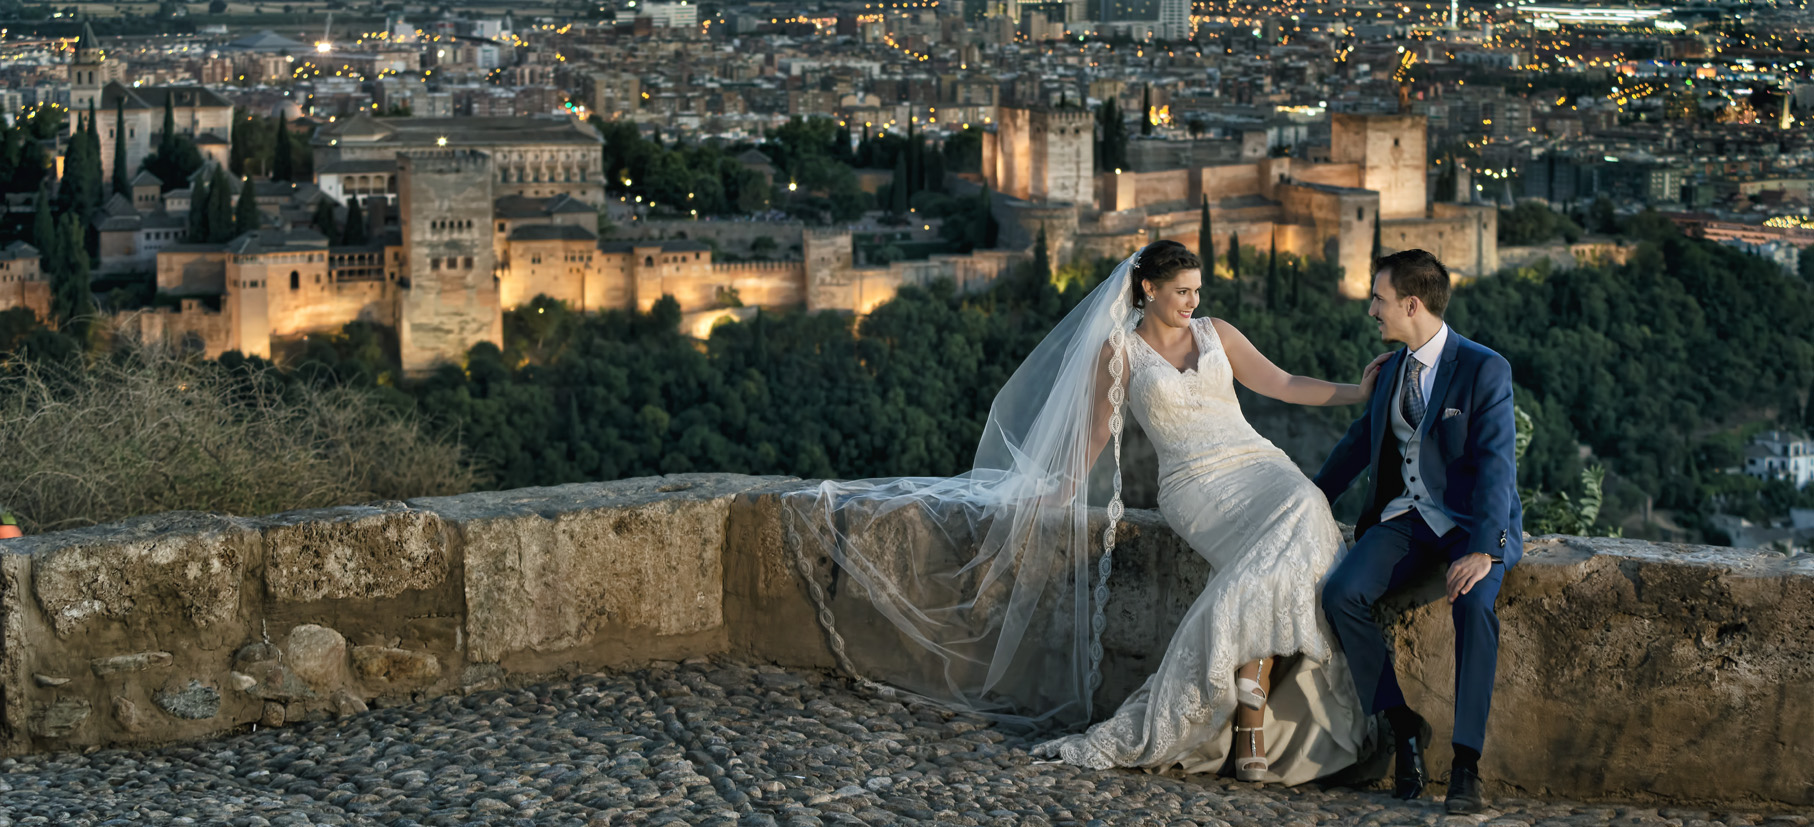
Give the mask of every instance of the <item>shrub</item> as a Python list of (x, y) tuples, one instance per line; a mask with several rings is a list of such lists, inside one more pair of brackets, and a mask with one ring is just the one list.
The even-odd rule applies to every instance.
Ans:
[(416, 420), (385, 404), (367, 390), (286, 382), (269, 367), (226, 368), (217, 363), (180, 359), (159, 349), (127, 349), (100, 360), (35, 361), (16, 357), (0, 365), (0, 491), (0, 500), (17, 514), (28, 531), (40, 532), (101, 523), (168, 510), (200, 510), (246, 515), (473, 490), (480, 482), (457, 441), (432, 435)]

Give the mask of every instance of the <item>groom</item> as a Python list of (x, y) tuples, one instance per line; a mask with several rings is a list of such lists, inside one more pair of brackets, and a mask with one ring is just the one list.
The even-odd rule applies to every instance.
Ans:
[(1382, 365), (1373, 396), (1314, 479), (1332, 503), (1364, 469), (1370, 475), (1354, 546), (1329, 576), (1322, 593), (1324, 610), (1347, 657), (1359, 696), (1371, 713), (1385, 713), (1397, 740), (1395, 795), (1402, 799), (1420, 798), (1426, 779), (1423, 756), (1428, 727), (1406, 704), (1393, 667), (1393, 656), (1371, 611), (1380, 597), (1437, 565), (1446, 569), (1446, 589), (1455, 628), (1456, 696), (1452, 767), (1446, 804), (1449, 813), (1475, 813), (1483, 809), (1478, 768), (1495, 676), (1499, 627), (1495, 604), (1504, 573), (1522, 554), (1522, 510), (1515, 486), (1513, 388), (1509, 365), (1502, 356), (1453, 332), (1442, 319), (1451, 292), (1448, 270), (1429, 252), (1411, 249), (1378, 260), (1369, 315), (1378, 321), (1382, 339), (1407, 345)]

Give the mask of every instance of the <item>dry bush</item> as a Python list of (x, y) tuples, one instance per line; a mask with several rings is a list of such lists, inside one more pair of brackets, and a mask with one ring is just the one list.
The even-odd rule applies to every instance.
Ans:
[(286, 385), (269, 369), (231, 371), (213, 362), (185, 361), (153, 348), (71, 365), (14, 360), (0, 366), (0, 501), (16, 513), (27, 531), (44, 532), (176, 509), (255, 515), (295, 509), (464, 492), (476, 488), (480, 480), (457, 442), (431, 435), (422, 423), (386, 407), (365, 390)]

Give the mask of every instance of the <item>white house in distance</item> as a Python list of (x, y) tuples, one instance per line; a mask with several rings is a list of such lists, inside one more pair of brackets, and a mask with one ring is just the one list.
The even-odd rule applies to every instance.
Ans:
[(1814, 441), (1802, 436), (1779, 431), (1767, 431), (1754, 436), (1746, 453), (1744, 473), (1762, 479), (1786, 480), (1799, 489), (1806, 487), (1814, 478)]

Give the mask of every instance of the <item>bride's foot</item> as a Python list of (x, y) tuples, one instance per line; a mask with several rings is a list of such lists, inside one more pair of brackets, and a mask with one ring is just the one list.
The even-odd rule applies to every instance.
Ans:
[(1241, 781), (1257, 782), (1264, 781), (1269, 773), (1269, 758), (1264, 754), (1263, 727), (1244, 727), (1234, 726), (1236, 778)]

